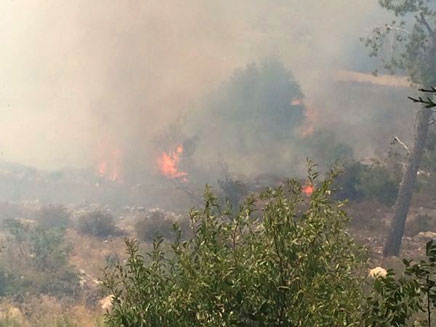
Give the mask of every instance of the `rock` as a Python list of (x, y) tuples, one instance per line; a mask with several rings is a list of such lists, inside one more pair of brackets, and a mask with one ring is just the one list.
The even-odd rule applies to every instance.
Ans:
[(415, 236), (418, 238), (422, 240), (429, 240), (436, 239), (436, 233), (434, 232), (429, 231), (425, 232), (421, 232)]

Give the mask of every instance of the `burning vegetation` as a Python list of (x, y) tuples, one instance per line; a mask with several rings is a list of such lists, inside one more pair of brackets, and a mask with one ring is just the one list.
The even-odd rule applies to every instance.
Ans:
[[(64, 61), (80, 65), (86, 62), (91, 73), (105, 72), (79, 93), (93, 95), (79, 104), (87, 111), (89, 102), (93, 108), (88, 138), (100, 142), (82, 141), (83, 160), (72, 169), (44, 170), (0, 161), (0, 240), (0, 326), (38, 327), (103, 325), (103, 313), (97, 305), (103, 303), (103, 310), (116, 309), (107, 315), (107, 326), (119, 326), (127, 321), (121, 315), (127, 312), (133, 326), (152, 314), (149, 325), (164, 325), (163, 318), (172, 320), (168, 326), (298, 325), (305, 326), (357, 325), (366, 321), (356, 310), (398, 300), (367, 298), (359, 287), (368, 284), (356, 274), (366, 261), (359, 245), (369, 245), (372, 264), (381, 260), (384, 239), (391, 222), (401, 176), (412, 150), (407, 123), (415, 117), (408, 103), (403, 104), (410, 79), (371, 75), (367, 72), (344, 71), (342, 67), (323, 67), (340, 61), (323, 58), (323, 47), (332, 41), (328, 54), (345, 50), (320, 32), (331, 31), (314, 9), (323, 6), (300, 3), (273, 5), (268, 0), (240, 1), (237, 8), (216, 0), (203, 7), (204, 0), (187, 1), (176, 8), (158, 1), (129, 3), (129, 8), (109, 4), (102, 10), (71, 10), (82, 25), (95, 30), (77, 33), (86, 46), (75, 44), (67, 53), (109, 53), (108, 58), (82, 58)], [(413, 258), (424, 255), (423, 241), (436, 238), (436, 144), (433, 119), (428, 121), (430, 130), (417, 178), (414, 198), (406, 227), (404, 253)], [(243, 29), (261, 28), (240, 43), (245, 32), (232, 34), (241, 20), (230, 23), (228, 16), (235, 16), (247, 3), (260, 17), (250, 16)], [(20, 93), (14, 91), (4, 98), (2, 106), (31, 107), (36, 104), (17, 101)], [(389, 269), (375, 279), (379, 288), (397, 286)], [(393, 135), (408, 152), (385, 151)], [(417, 17), (427, 30), (433, 16), (427, 7)], [(319, 164), (319, 172), (307, 171), (305, 157)], [(369, 60), (356, 64), (343, 62), (343, 66), (366, 70)], [(352, 36), (349, 22), (343, 25), (336, 19), (332, 23)], [(68, 317), (72, 313), (91, 318), (88, 324)], [(406, 31), (384, 26), (388, 37)], [(57, 94), (55, 85), (41, 83), (41, 89)], [(36, 59), (38, 66), (28, 72), (30, 77), (44, 73)], [(42, 140), (31, 128), (20, 135)], [(111, 292), (102, 301), (101, 280)], [(267, 11), (281, 14), (259, 23)], [(122, 280), (137, 268), (139, 279)], [(56, 307), (56, 317), (41, 318), (45, 313)], [(338, 164), (343, 169), (340, 175), (328, 174)], [(267, 42), (256, 42), (270, 32), (275, 35)], [(295, 35), (289, 36), (289, 21), (295, 23)], [(42, 82), (65, 74), (55, 71)], [(138, 239), (127, 242), (129, 253), (124, 252), (123, 239)], [(128, 283), (110, 283), (110, 275)], [(153, 50), (140, 42), (152, 39)], [(315, 17), (314, 24), (297, 10)], [(264, 50), (247, 54), (253, 45)], [(122, 291), (118, 286), (133, 283), (131, 288)], [(12, 0), (1, 6), (21, 6)], [(115, 274), (101, 275), (104, 267)], [(374, 321), (391, 316), (384, 312)], [(243, 44), (244, 54), (234, 53)], [(436, 253), (431, 243), (426, 252)], [(322, 8), (319, 14), (324, 17), (328, 9)], [(146, 34), (162, 30), (164, 35)], [(211, 34), (219, 37), (209, 43), (209, 38)], [(310, 53), (304, 61), (297, 56)], [(46, 42), (45, 33), (37, 39)], [(380, 1), (391, 6), (395, 1)], [(306, 51), (299, 43), (309, 44)], [(275, 24), (286, 21), (284, 28)]]
[(122, 164), (123, 158), (123, 153), (120, 147), (114, 146), (107, 142), (103, 142), (99, 147), (97, 153), (97, 163), (96, 170), (99, 177), (105, 180), (112, 182), (122, 182), (123, 180)]
[(178, 145), (174, 151), (164, 152), (160, 155), (156, 159), (159, 170), (162, 175), (170, 179), (180, 179), (186, 182), (188, 174), (185, 172), (180, 170), (179, 165), (180, 160), (183, 153), (184, 149), (182, 145)]
[(311, 183), (307, 183), (303, 186), (302, 190), (303, 194), (307, 196), (311, 196), (315, 188), (314, 187)]

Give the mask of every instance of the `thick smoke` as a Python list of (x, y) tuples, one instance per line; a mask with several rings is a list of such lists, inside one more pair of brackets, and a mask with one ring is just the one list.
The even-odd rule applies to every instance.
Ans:
[[(337, 70), (368, 66), (365, 50), (358, 39), (368, 33), (374, 25), (386, 21), (376, 1), (360, 0), (347, 1), (343, 0), (241, 0), (235, 1), (203, 0), (62, 1), (54, 0), (1, 1), (0, 20), (2, 48), (0, 55), (1, 159), (19, 162), (41, 168), (57, 169), (64, 166), (93, 167), (101, 154), (116, 151), (123, 159), (123, 174), (133, 171), (156, 172), (156, 154), (164, 147), (158, 138), (201, 106), (201, 101), (228, 80), (235, 70), (268, 57), (281, 58), (299, 84), (307, 102), (316, 114), (315, 128), (331, 127), (337, 130), (339, 139), (348, 141), (368, 155), (393, 132), (388, 126), (380, 133), (373, 121), (379, 119), (394, 120), (394, 127), (400, 125), (390, 110), (386, 118), (381, 113), (387, 101), (383, 96), (368, 103), (368, 94), (363, 90), (350, 90), (335, 82)], [(356, 113), (364, 113), (359, 123)]]

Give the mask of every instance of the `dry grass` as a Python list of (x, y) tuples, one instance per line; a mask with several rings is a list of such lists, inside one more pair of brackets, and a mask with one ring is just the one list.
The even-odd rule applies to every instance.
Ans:
[(391, 221), (393, 213), (393, 209), (390, 207), (382, 205), (375, 201), (363, 201), (361, 202), (350, 202), (346, 205), (346, 209), (345, 209), (352, 219), (350, 227), (358, 234), (363, 231), (370, 231), (374, 233), (378, 236), (385, 235)]
[(73, 305), (60, 301), (56, 298), (47, 296), (29, 297), (24, 303), (17, 304), (4, 300), (0, 304), (0, 325), (19, 327), (98, 327), (103, 326), (103, 313), (99, 311), (92, 311), (81, 305)]
[(73, 245), (73, 250), (69, 262), (79, 269), (83, 269), (88, 274), (95, 278), (101, 277), (103, 269), (105, 268), (105, 257), (111, 254), (118, 254), (121, 258), (125, 258), (125, 252), (124, 239), (121, 237), (114, 237), (105, 240), (86, 235), (79, 234), (76, 230), (69, 229), (66, 234), (66, 240)]

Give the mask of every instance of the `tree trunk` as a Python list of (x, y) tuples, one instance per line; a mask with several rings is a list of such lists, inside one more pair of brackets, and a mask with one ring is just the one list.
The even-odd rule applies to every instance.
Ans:
[(409, 156), (406, 168), (401, 181), (395, 207), (395, 212), (390, 233), (387, 240), (383, 253), (385, 257), (390, 256), (398, 256), (400, 249), (406, 221), (416, 181), (418, 169), (420, 164), (426, 141), (430, 118), (432, 110), (424, 107), (418, 111), (415, 132), (414, 146)]

